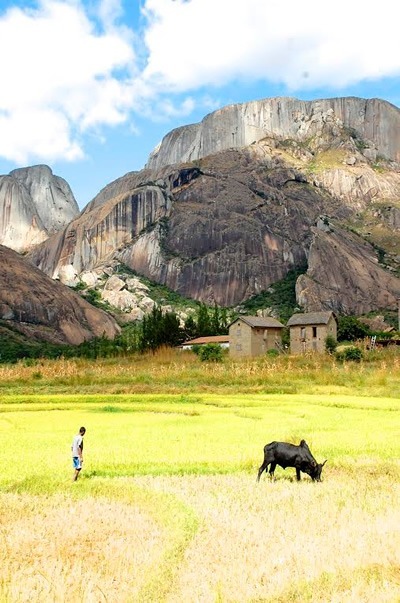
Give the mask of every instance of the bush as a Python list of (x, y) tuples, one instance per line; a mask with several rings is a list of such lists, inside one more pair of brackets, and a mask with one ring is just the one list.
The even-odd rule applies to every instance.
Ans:
[(266, 355), (269, 357), (275, 358), (275, 357), (279, 356), (279, 351), (276, 349), (269, 349), (268, 351), (267, 349)]
[(332, 335), (328, 335), (325, 340), (325, 347), (326, 351), (330, 354), (332, 354), (335, 352), (337, 345), (338, 345), (336, 340)]
[(341, 361), (352, 361), (359, 362), (363, 358), (363, 354), (361, 349), (356, 346), (349, 346), (336, 353), (336, 358)]
[(223, 358), (223, 352), (221, 347), (217, 344), (210, 343), (200, 347), (198, 354), (202, 361), (215, 362), (221, 362)]

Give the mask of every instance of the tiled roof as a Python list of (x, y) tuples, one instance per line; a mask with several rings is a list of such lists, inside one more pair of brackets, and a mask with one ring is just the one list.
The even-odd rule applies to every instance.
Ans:
[(252, 327), (269, 328), (275, 327), (276, 328), (280, 327), (282, 328), (285, 326), (277, 320), (271, 317), (247, 316), (240, 316), (231, 324), (235, 324), (239, 319)]
[(208, 336), (200, 337), (187, 341), (182, 344), (182, 346), (189, 345), (198, 345), (210, 343), (229, 343), (229, 335), (222, 335), (220, 336)]
[(323, 324), (327, 324), (332, 316), (336, 318), (335, 314), (331, 311), (320, 311), (322, 312), (317, 312), (301, 313), (295, 314), (288, 320), (287, 326), (310, 325)]

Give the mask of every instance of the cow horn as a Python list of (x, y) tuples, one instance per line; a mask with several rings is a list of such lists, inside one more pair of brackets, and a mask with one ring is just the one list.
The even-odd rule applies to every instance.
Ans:
[(321, 465), (321, 467), (323, 467), (327, 461), (327, 458)]

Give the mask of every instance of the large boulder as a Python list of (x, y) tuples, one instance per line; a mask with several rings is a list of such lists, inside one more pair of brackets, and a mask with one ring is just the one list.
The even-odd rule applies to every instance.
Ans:
[(17, 330), (34, 339), (48, 341), (60, 344), (79, 344), (94, 337), (100, 337), (104, 335), (109, 338), (114, 338), (120, 330), (115, 320), (103, 311), (94, 307), (84, 300), (76, 293), (60, 283), (52, 280), (41, 271), (34, 267), (21, 256), (9, 248), (0, 245), (0, 320), (5, 321)]

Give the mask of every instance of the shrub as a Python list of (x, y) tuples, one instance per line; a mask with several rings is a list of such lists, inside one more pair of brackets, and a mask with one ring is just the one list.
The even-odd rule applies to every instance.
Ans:
[(269, 357), (275, 358), (275, 357), (279, 356), (279, 351), (276, 349), (269, 349), (268, 351), (267, 349), (266, 355)]
[(361, 349), (356, 346), (348, 346), (341, 351), (336, 353), (336, 358), (341, 361), (352, 361), (359, 362), (363, 358), (363, 354)]
[(332, 335), (328, 335), (325, 340), (325, 347), (326, 351), (330, 354), (332, 354), (335, 352), (337, 345), (338, 345), (336, 340)]
[(223, 358), (223, 352), (221, 347), (217, 344), (210, 343), (200, 347), (198, 355), (202, 361), (215, 362), (221, 362)]

